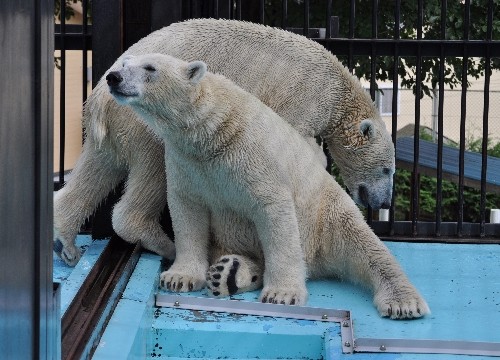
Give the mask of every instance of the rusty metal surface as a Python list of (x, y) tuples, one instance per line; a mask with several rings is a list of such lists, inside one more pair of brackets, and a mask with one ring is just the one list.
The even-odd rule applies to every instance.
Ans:
[(127, 243), (117, 237), (112, 237), (105, 249), (82, 285), (62, 319), (62, 359), (77, 359), (89, 357), (93, 351), (94, 345), (98, 340), (118, 300), (139, 257), (140, 246)]

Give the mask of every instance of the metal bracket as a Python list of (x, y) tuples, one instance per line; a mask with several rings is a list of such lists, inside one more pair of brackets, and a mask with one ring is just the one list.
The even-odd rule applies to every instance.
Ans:
[(292, 306), (276, 304), (242, 301), (194, 297), (182, 297), (178, 295), (156, 294), (156, 306), (183, 309), (250, 315), (264, 316), (328, 322), (335, 322), (341, 324), (341, 333), (343, 353), (352, 354), (354, 347), (354, 343), (350, 311), (325, 308), (320, 308), (301, 306)]

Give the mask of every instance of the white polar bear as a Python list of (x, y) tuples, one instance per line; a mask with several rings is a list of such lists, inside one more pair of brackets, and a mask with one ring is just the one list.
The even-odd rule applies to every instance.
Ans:
[[(385, 246), (371, 230), (354, 202), (318, 162), (315, 153), (300, 134), (263, 103), (224, 77), (206, 71), (206, 64), (200, 61), (187, 62), (163, 54), (149, 54), (124, 58), (122, 68), (107, 75), (110, 92), (120, 104), (130, 105), (164, 143), (168, 190), (167, 195), (176, 241), (176, 258), (171, 268), (161, 274), (161, 283), (171, 290), (184, 292), (204, 288), (207, 274), (212, 291), (216, 293), (223, 281), (228, 289), (236, 285), (237, 273), (243, 260), (247, 277), (262, 277), (263, 288), (259, 300), (266, 302), (303, 305), (307, 300), (306, 277), (339, 277), (362, 283), (374, 291), (374, 302), (381, 315), (397, 319), (419, 317), (429, 313), (429, 308)], [(224, 255), (214, 267), (208, 268), (215, 256), (224, 253), (237, 255)], [(223, 270), (225, 262), (229, 267), (227, 272)]]
[[(376, 209), (390, 206), (395, 168), (394, 146), (375, 106), (357, 78), (353, 77), (332, 54), (319, 44), (304, 37), (278, 29), (240, 21), (204, 19), (198, 19), (175, 24), (152, 33), (128, 49), (109, 70), (117, 70), (121, 65), (123, 56), (156, 53), (168, 54), (188, 61), (201, 60), (208, 64), (211, 71), (224, 75), (261, 100), (306, 137), (321, 136), (326, 143), (354, 200), (364, 206), (369, 205)], [(110, 95), (103, 77), (96, 86), (85, 104), (83, 122), (87, 135), (81, 155), (66, 185), (56, 193), (54, 200), (54, 248), (66, 263), (75, 265), (80, 255), (74, 241), (80, 227), (110, 191), (123, 179), (127, 178), (124, 194), (113, 210), (113, 229), (125, 240), (133, 243), (140, 241), (144, 247), (170, 259), (175, 256), (175, 247), (161, 228), (158, 219), (166, 204), (165, 186), (163, 150), (160, 142), (136, 119), (137, 115), (127, 107), (118, 107)]]

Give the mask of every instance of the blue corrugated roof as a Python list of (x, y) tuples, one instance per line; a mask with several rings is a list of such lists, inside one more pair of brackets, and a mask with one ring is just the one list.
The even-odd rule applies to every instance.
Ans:
[[(470, 184), (481, 182), (481, 172), (482, 158), (480, 153), (465, 151), (464, 162), (464, 178), (468, 180)], [(436, 143), (431, 142), (424, 140), (420, 140), (419, 147), (419, 166), (433, 170), (437, 169), (437, 159), (438, 147)], [(414, 137), (402, 137), (397, 139), (396, 152), (396, 160), (399, 166), (402, 163), (413, 164), (414, 158)], [(442, 169), (445, 174), (458, 177), (459, 173), (459, 149), (447, 146), (443, 146)], [(500, 190), (500, 158), (488, 156), (487, 161), (486, 183), (490, 189), (497, 188)]]

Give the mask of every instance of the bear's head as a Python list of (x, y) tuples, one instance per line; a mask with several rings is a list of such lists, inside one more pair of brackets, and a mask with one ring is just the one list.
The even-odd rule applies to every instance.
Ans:
[(395, 152), (393, 142), (382, 121), (375, 119), (364, 119), (354, 130), (354, 134), (348, 142), (337, 141), (329, 142), (334, 160), (338, 164), (341, 175), (353, 199), (356, 203), (365, 207), (371, 206), (375, 210), (382, 208), (389, 208), (391, 204), (393, 185), (393, 177), (395, 170)]
[[(139, 56), (125, 56), (122, 61), (122, 68), (108, 73), (106, 77), (110, 92), (119, 104), (132, 106), (137, 111), (142, 114), (145, 120), (151, 120), (149, 115), (153, 115), (154, 119), (168, 120), (179, 119), (176, 113), (185, 113), (196, 99), (197, 93), (197, 86), (207, 73), (207, 65), (199, 60), (188, 63), (170, 56), (161, 54), (148, 54)], [(169, 122), (173, 126), (184, 126), (190, 124), (178, 124)]]

